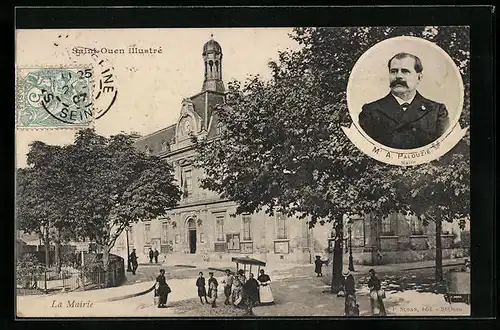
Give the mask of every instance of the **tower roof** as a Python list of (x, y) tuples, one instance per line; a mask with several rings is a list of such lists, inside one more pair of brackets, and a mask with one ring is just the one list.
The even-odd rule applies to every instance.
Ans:
[(212, 35), (210, 40), (204, 44), (203, 49), (203, 55), (205, 55), (209, 53), (218, 53), (218, 54), (222, 53), (222, 49), (219, 43), (213, 39), (213, 35)]

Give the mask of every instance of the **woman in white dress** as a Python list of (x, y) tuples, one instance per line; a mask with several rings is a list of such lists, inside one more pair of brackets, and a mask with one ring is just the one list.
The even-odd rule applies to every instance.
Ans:
[(270, 304), (274, 303), (274, 299), (270, 285), (269, 285), (271, 281), (270, 277), (266, 274), (265, 273), (263, 269), (260, 269), (260, 274), (257, 279), (258, 280), (260, 284), (259, 291), (259, 299), (261, 304)]

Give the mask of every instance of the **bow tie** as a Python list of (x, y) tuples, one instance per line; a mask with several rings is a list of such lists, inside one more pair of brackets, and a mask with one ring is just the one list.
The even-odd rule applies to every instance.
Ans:
[(400, 105), (402, 110), (405, 111), (406, 111), (410, 104), (405, 102), (406, 103), (404, 103)]

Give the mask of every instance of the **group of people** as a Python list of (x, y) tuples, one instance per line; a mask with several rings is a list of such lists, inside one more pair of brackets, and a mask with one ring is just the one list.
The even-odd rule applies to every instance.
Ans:
[(155, 247), (154, 252), (150, 247), (149, 249), (149, 263), (153, 263), (153, 258), (155, 262), (156, 265), (158, 262), (159, 252)]
[[(129, 262), (131, 266), (132, 274), (134, 274), (135, 276), (138, 266), (138, 257), (136, 253), (136, 249), (134, 248), (128, 257)], [(149, 263), (153, 263), (153, 258), (156, 264), (158, 263), (159, 252), (155, 247), (154, 252), (150, 247), (149, 252)]]
[[(233, 305), (239, 308), (247, 308), (248, 313), (252, 313), (253, 307), (257, 304), (270, 304), (274, 302), (274, 298), (270, 286), (271, 279), (264, 270), (260, 270), (260, 275), (255, 279), (253, 273), (249, 273), (249, 277), (247, 280), (243, 269), (241, 269), (233, 274), (229, 269), (224, 270), (226, 275), (222, 281), (224, 295), (226, 300), (223, 302), (227, 305)], [(213, 308), (217, 307), (216, 302), (218, 295), (218, 288), (219, 284), (213, 272), (209, 272), (209, 277), (207, 282), (201, 271), (196, 281), (197, 293), (202, 304), (210, 304)], [(168, 295), (171, 291), (166, 281), (165, 273), (164, 269), (160, 269), (160, 275), (156, 278), (155, 291), (155, 295), (158, 301), (158, 308), (162, 308), (166, 307)]]
[[(383, 300), (385, 297), (385, 292), (381, 286), (381, 282), (377, 276), (374, 269), (370, 269), (369, 274), (368, 287), (370, 291), (370, 301), (372, 314), (378, 316), (386, 316), (386, 312)], [(355, 286), (355, 281), (353, 276), (348, 270), (343, 273), (343, 282), (342, 289), (337, 296), (345, 296), (345, 308), (344, 312), (346, 316), (359, 316), (359, 306), (356, 301)], [(322, 268), (323, 264), (328, 265), (328, 261), (322, 260), (320, 256), (316, 256), (315, 265), (315, 272), (318, 278), (322, 276)]]
[[(226, 275), (222, 281), (224, 295), (225, 299), (224, 303), (227, 305), (233, 305), (237, 307), (246, 307), (250, 314), (255, 304), (266, 304), (273, 303), (274, 299), (269, 285), (271, 281), (269, 275), (265, 274), (265, 270), (260, 270), (260, 275), (255, 279), (253, 273), (249, 273), (248, 280), (245, 275), (244, 270), (240, 269), (234, 275), (228, 268), (224, 271)], [(208, 289), (207, 294), (205, 279), (200, 271), (196, 284), (200, 301), (203, 305), (205, 298), (205, 303), (211, 303), (211, 307), (216, 307), (216, 302), (219, 282), (214, 277), (214, 272), (209, 272)]]

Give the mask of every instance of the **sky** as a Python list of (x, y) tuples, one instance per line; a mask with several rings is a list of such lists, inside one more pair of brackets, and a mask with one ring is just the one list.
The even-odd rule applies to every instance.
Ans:
[[(202, 55), (203, 46), (213, 35), (213, 39), (220, 43), (223, 53), (223, 78), (225, 85), (234, 79), (243, 80), (250, 75), (260, 74), (265, 80), (270, 77), (269, 61), (277, 59), (279, 51), (290, 49), (299, 49), (299, 45), (288, 36), (292, 28), (209, 28), (197, 29), (86, 29), (16, 30), (16, 68), (42, 68), (95, 63), (89, 54), (76, 55), (72, 50), (75, 46), (100, 49), (124, 49), (126, 54), (97, 54), (112, 65), (116, 87), (118, 92), (116, 101), (108, 112), (94, 123), (97, 133), (107, 136), (121, 132), (137, 132), (143, 135), (157, 131), (176, 122), (180, 114), (182, 99), (201, 92), (204, 70)], [(26, 154), (32, 141), (38, 140), (50, 144), (62, 145), (70, 143), (74, 140), (75, 129), (35, 129), (16, 129), (16, 165), (23, 168), (26, 164)], [(161, 49), (161, 53), (151, 54), (128, 54), (128, 47)]]

